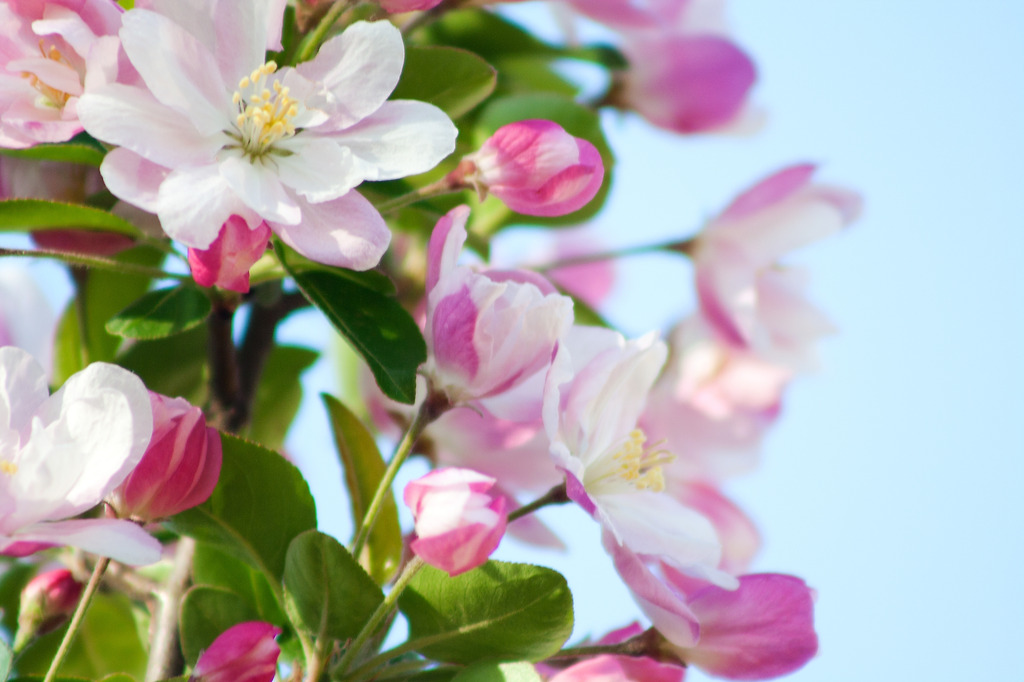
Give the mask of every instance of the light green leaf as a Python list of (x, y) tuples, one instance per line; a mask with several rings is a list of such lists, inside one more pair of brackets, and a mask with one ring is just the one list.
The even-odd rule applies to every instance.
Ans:
[(268, 448), (277, 450), (283, 447), (286, 434), (300, 406), (302, 395), (300, 375), (319, 358), (317, 351), (295, 346), (275, 346), (272, 350), (262, 372), (254, 401), (253, 414), (248, 433), (249, 438)]
[(0, 149), (0, 154), (16, 158), (20, 158), (62, 162), (99, 167), (103, 160), (105, 153), (102, 148), (96, 145), (72, 141), (62, 143), (50, 144), (40, 144), (24, 149)]
[[(352, 518), (358, 520), (364, 517), (370, 501), (374, 495), (386, 469), (386, 465), (372, 436), (360, 420), (339, 401), (327, 394), (321, 396), (329, 415), (336, 445), (343, 467), (352, 510)], [(403, 543), (394, 496), (389, 491), (386, 495), (373, 529), (370, 534), (359, 561), (377, 583), (383, 585), (390, 579), (400, 562), (403, 549)]]
[(11, 671), (13, 655), (9, 646), (2, 640), (0, 640), (0, 682), (5, 682), (8, 678)]
[(0, 232), (20, 232), (51, 229), (65, 229), (69, 228), (117, 233), (133, 237), (141, 236), (140, 231), (129, 221), (106, 211), (84, 205), (38, 199), (7, 199), (0, 202)]
[(512, 663), (483, 663), (470, 666), (456, 675), (452, 682), (541, 682), (542, 679), (532, 664), (528, 662), (514, 662)]
[(556, 653), (573, 631), (572, 597), (564, 577), (551, 569), (530, 565), (489, 561), (481, 567), (455, 577), (428, 566), (419, 572), (399, 599), (399, 606), (409, 621), (409, 640), (421, 654), (439, 661), (468, 664), (490, 660), (541, 660)]
[(315, 531), (308, 531), (295, 538), (289, 547), (283, 581), (287, 595), (291, 598), (302, 621), (308, 631), (318, 637), (321, 631), (329, 637), (342, 640), (356, 637), (385, 597), (370, 577), (342, 545), (331, 536)]
[(107, 332), (126, 338), (150, 340), (175, 335), (200, 325), (208, 316), (212, 308), (209, 298), (196, 287), (188, 284), (156, 290), (148, 293), (114, 316), (105, 325)]
[(484, 60), (471, 52), (453, 46), (407, 47), (404, 65), (400, 80), (390, 99), (411, 99), (424, 101), (439, 107), (451, 118), (459, 118), (488, 97), (495, 88), (497, 77), (497, 71)]

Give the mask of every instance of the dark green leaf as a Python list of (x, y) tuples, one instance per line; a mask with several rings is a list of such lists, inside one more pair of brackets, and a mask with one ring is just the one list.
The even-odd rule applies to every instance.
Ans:
[(156, 290), (148, 293), (114, 316), (107, 322), (105, 327), (108, 332), (122, 337), (148, 340), (167, 337), (184, 332), (201, 324), (208, 316), (212, 308), (209, 298), (196, 287), (188, 284)]
[(416, 650), (434, 660), (466, 664), (489, 660), (541, 660), (556, 653), (572, 632), (573, 622), (571, 594), (564, 578), (553, 570), (537, 566), (489, 561), (483, 566), (455, 577), (428, 566), (417, 574), (399, 600), (399, 605), (409, 622), (409, 640), (417, 643)]
[(35, 573), (36, 567), (32, 565), (11, 560), (0, 562), (0, 617), (0, 625), (8, 631), (12, 633), (16, 631), (21, 592)]
[(117, 363), (139, 375), (150, 390), (170, 396), (181, 396), (196, 405), (204, 404), (207, 396), (206, 363), (207, 330), (205, 326), (199, 326), (187, 332), (169, 337), (150, 341), (138, 341), (127, 346), (116, 358)]
[(242, 561), (221, 551), (210, 545), (197, 542), (193, 561), (193, 580), (195, 584), (222, 588), (234, 593), (242, 599), (258, 613), (258, 620), (284, 626), (287, 622), (287, 617), (265, 575)]
[(356, 636), (385, 597), (370, 577), (342, 545), (331, 536), (315, 531), (308, 531), (295, 538), (289, 547), (284, 575), (284, 586), (307, 630), (315, 635), (322, 632), (332, 638), (343, 640)]
[(530, 662), (514, 662), (512, 663), (483, 663), (470, 666), (456, 675), (452, 682), (541, 682), (541, 677)]
[(401, 78), (390, 99), (411, 99), (425, 101), (440, 108), (453, 119), (458, 118), (488, 97), (494, 89), (497, 77), (495, 69), (480, 57), (468, 51), (453, 47), (432, 46), (428, 47), (412, 47), (407, 49)]
[(302, 396), (300, 375), (318, 359), (318, 353), (310, 349), (292, 346), (275, 346), (272, 350), (262, 372), (256, 394), (248, 437), (270, 449), (280, 449), (283, 445), (287, 431), (299, 408)]
[(180, 623), (182, 649), (189, 665), (195, 665), (200, 654), (223, 632), (236, 624), (260, 619), (260, 614), (240, 596), (231, 591), (221, 588), (205, 586), (193, 586), (186, 594), (181, 604)]
[(338, 331), (343, 335), (368, 363), (382, 391), (396, 401), (412, 405), (415, 399), (416, 370), (426, 359), (426, 346), (419, 328), (408, 312), (394, 299), (361, 286), (346, 278), (324, 271), (292, 272), (298, 286), (307, 299), (325, 314)]
[(105, 155), (103, 150), (93, 145), (78, 142), (70, 141), (65, 143), (49, 144), (41, 144), (25, 149), (0, 149), (0, 154), (11, 157), (40, 160), (65, 162), (99, 167)]
[[(327, 394), (320, 395), (329, 414), (336, 445), (343, 467), (352, 510), (352, 518), (358, 520), (363, 518), (387, 467), (372, 436), (360, 420), (339, 401)], [(396, 506), (392, 493), (388, 492), (381, 507), (377, 520), (365, 546), (360, 562), (378, 584), (385, 584), (397, 568), (401, 559), (403, 544)]]
[(283, 573), (287, 548), (292, 539), (302, 532), (316, 527), (315, 505), (307, 484), (297, 469), (279, 454), (228, 434), (222, 434), (223, 458), (220, 478), (211, 498), (203, 504), (174, 517), (168, 523), (178, 531), (214, 545), (243, 560), (267, 575), (272, 584), (278, 584)]
[(140, 231), (130, 222), (109, 212), (83, 205), (38, 199), (9, 199), (0, 201), (0, 232), (20, 232), (38, 230), (71, 228), (116, 233), (134, 237), (141, 236)]

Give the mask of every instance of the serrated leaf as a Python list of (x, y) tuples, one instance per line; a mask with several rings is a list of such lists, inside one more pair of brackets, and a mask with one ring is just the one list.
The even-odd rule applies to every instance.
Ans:
[(419, 328), (408, 312), (394, 299), (362, 286), (346, 278), (325, 271), (292, 272), (292, 275), (301, 291), (309, 301), (326, 315), (333, 325), (351, 344), (367, 362), (381, 390), (394, 400), (411, 405), (415, 401), (416, 370), (426, 359), (426, 346)]
[(180, 629), (182, 649), (188, 664), (194, 666), (200, 654), (223, 632), (236, 624), (260, 619), (259, 613), (241, 597), (233, 592), (219, 587), (201, 586), (193, 586), (185, 595), (181, 604), (180, 619)]
[(231, 435), (222, 434), (223, 457), (220, 478), (211, 498), (201, 505), (177, 515), (167, 522), (177, 531), (218, 547), (263, 572), (275, 586), (279, 583), (284, 570), (287, 547), (294, 537), (305, 531), (316, 527), (315, 505), (307, 484), (296, 467), (279, 454)]
[(451, 119), (459, 118), (488, 97), (494, 89), (497, 81), (497, 71), (482, 58), (466, 50), (445, 46), (407, 47), (404, 65), (400, 80), (390, 99), (411, 99), (424, 101), (441, 108)]
[(19, 232), (52, 229), (65, 229), (69, 228), (117, 233), (133, 237), (141, 236), (139, 229), (125, 219), (103, 210), (83, 205), (39, 199), (9, 199), (0, 201), (0, 232)]
[(126, 338), (149, 340), (163, 338), (184, 332), (201, 324), (208, 316), (212, 308), (209, 298), (196, 287), (187, 284), (152, 291), (146, 294), (110, 319), (105, 326), (107, 332)]
[(265, 575), (244, 562), (219, 550), (207, 543), (197, 543), (193, 559), (193, 584), (222, 588), (236, 594), (254, 609), (258, 614), (258, 620), (284, 626), (287, 621), (287, 617)]
[(452, 682), (541, 682), (542, 679), (532, 664), (528, 662), (514, 662), (510, 663), (485, 663), (473, 665), (463, 670), (453, 678)]
[(300, 406), (302, 395), (300, 375), (318, 359), (319, 353), (310, 349), (294, 346), (275, 346), (271, 351), (261, 375), (253, 405), (253, 414), (248, 433), (249, 438), (270, 449), (280, 449), (284, 444), (285, 436)]
[[(342, 464), (352, 509), (352, 518), (358, 521), (364, 517), (370, 501), (373, 497), (386, 470), (386, 465), (371, 434), (359, 419), (339, 401), (327, 394), (320, 395), (328, 412), (336, 445)], [(402, 556), (403, 544), (396, 504), (390, 490), (385, 498), (359, 561), (378, 584), (385, 584), (391, 577), (398, 566)]]
[(315, 531), (308, 531), (295, 538), (289, 547), (283, 581), (287, 595), (291, 598), (302, 621), (308, 631), (317, 636), (322, 632), (331, 638), (343, 640), (355, 637), (383, 601), (384, 595), (370, 577), (342, 545), (331, 536)]
[(428, 566), (419, 572), (399, 599), (399, 606), (409, 622), (409, 640), (422, 655), (444, 662), (468, 664), (484, 661), (538, 661), (555, 654), (573, 631), (572, 598), (565, 579), (556, 571), (538, 566), (490, 561), (480, 567), (455, 577)]
[(65, 143), (47, 144), (39, 144), (26, 149), (0, 149), (0, 154), (9, 157), (62, 162), (100, 167), (106, 152), (96, 146), (79, 142), (70, 141)]

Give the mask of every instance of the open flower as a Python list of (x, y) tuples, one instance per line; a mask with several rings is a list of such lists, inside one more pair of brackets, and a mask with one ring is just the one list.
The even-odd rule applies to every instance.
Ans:
[(400, 32), (388, 22), (356, 23), (321, 46), (316, 58), (293, 69), (264, 61), (271, 0), (220, 3), (205, 12), (175, 11), (176, 0), (154, 1), (151, 6), (168, 14), (138, 9), (125, 13), (120, 34), (124, 50), (146, 88), (114, 83), (86, 94), (79, 103), (79, 115), (91, 135), (120, 147), (107, 155), (100, 170), (110, 191), (121, 198), (158, 215), (166, 234), (192, 248), (208, 249), (232, 214), (241, 217), (251, 230), (265, 222), (279, 238), (312, 260), (355, 269), (376, 266), (391, 236), (379, 213), (354, 188), (365, 180), (388, 180), (429, 170), (453, 150), (457, 131), (445, 114), (434, 106), (414, 101), (386, 101), (399, 79), (405, 54)]
[(161, 544), (132, 522), (115, 519), (72, 519), (100, 503), (129, 473), (143, 456), (152, 433), (152, 415), (146, 389), (136, 375), (114, 365), (95, 363), (68, 379), (62, 388), (49, 397), (44, 370), (25, 351), (12, 347), (0, 348), (0, 553), (20, 555), (48, 546), (67, 544), (126, 563), (145, 564), (159, 560)]

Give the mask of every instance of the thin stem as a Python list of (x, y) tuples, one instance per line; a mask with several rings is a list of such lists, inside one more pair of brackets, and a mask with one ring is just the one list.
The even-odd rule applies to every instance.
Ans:
[(146, 682), (151, 682), (172, 677), (180, 670), (181, 664), (178, 648), (179, 608), (181, 600), (190, 578), (193, 558), (195, 550), (195, 541), (191, 538), (183, 537), (179, 540), (175, 553), (173, 568), (164, 588), (158, 595), (156, 613), (154, 619), (154, 628), (150, 646), (150, 655), (145, 676)]
[(396, 606), (398, 599), (412, 578), (425, 564), (419, 556), (414, 556), (408, 563), (383, 601), (351, 644), (338, 664), (338, 672), (342, 675), (346, 672), (355, 657), (365, 644), (369, 637), (374, 634), (379, 626), (389, 616)]
[(159, 279), (174, 279), (182, 281), (190, 281), (192, 276), (166, 272), (160, 269), (131, 263), (125, 263), (105, 258), (68, 252), (45, 250), (0, 248), (0, 257), (7, 256), (18, 256), (58, 260), (69, 264), (92, 268), (109, 270), (126, 274), (137, 274)]
[(297, 64), (311, 59), (316, 53), (331, 29), (350, 4), (350, 0), (338, 0), (327, 12), (312, 31), (304, 38), (299, 48), (296, 59)]
[[(349, 680), (358, 682), (370, 676), (376, 681), (406, 677), (407, 673), (418, 672), (434, 662), (428, 660), (421, 659), (400, 662), (388, 666), (382, 670), (378, 671), (380, 663), (371, 668), (367, 663), (359, 667), (348, 676)], [(369, 662), (377, 662), (377, 656)]]
[(695, 241), (694, 237), (689, 239), (628, 247), (622, 249), (568, 257), (549, 263), (531, 267), (531, 269), (541, 272), (546, 272), (554, 269), (608, 260), (613, 260), (618, 258), (662, 251), (668, 251), (688, 255)]
[(376, 205), (377, 210), (382, 214), (386, 214), (422, 200), (454, 193), (470, 187), (462, 183), (454, 181), (448, 175), (440, 180), (403, 195), (384, 201)]
[(543, 507), (550, 505), (568, 503), (570, 499), (567, 494), (565, 481), (553, 487), (539, 498), (528, 504), (520, 507), (509, 514), (506, 521), (510, 523)]
[(110, 562), (109, 558), (104, 557), (97, 562), (90, 579), (80, 599), (64, 637), (45, 677), (43, 682), (51, 682), (55, 680), (60, 667), (67, 654), (81, 624), (90, 603), (99, 586), (105, 571)]
[[(587, 657), (604, 654), (622, 655), (635, 657), (650, 656), (659, 659), (664, 652), (660, 648), (665, 639), (652, 627), (640, 634), (620, 643), (605, 645), (580, 646), (564, 649), (545, 660), (549, 661)], [(673, 663), (683, 664), (676, 656), (671, 656)]]
[(441, 400), (432, 395), (428, 395), (427, 399), (424, 401), (395, 451), (370, 503), (352, 545), (351, 554), (355, 557), (359, 557), (372, 529), (399, 470), (411, 452), (416, 441), (426, 426), (448, 408), (447, 400)]

